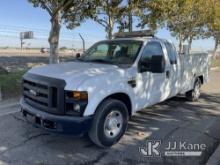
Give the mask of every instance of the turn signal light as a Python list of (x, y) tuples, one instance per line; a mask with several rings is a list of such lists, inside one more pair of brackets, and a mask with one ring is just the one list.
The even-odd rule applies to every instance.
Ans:
[(80, 91), (73, 91), (72, 96), (75, 100), (88, 100), (88, 93), (83, 91), (84, 92)]

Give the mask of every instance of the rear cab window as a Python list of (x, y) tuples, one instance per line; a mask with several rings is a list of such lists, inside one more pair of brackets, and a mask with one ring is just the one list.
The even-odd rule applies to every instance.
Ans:
[(173, 46), (173, 45), (168, 42), (166, 42), (164, 43), (167, 50), (168, 57), (171, 65), (177, 64), (177, 58), (176, 55), (177, 57), (176, 51)]

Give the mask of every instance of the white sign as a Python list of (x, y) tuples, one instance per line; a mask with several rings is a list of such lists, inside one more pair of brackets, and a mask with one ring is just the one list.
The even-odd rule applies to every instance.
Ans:
[(20, 34), (20, 38), (23, 39), (33, 39), (34, 36), (33, 31), (29, 31), (25, 32), (21, 32)]

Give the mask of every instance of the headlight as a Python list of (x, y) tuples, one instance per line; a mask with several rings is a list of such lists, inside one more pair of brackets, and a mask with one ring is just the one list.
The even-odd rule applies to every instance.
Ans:
[(65, 106), (66, 114), (73, 115), (82, 116), (86, 107), (88, 103), (88, 93), (85, 91), (66, 91), (65, 94)]

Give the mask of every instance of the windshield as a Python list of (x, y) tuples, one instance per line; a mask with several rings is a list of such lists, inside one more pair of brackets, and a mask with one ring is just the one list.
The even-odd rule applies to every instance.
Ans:
[(142, 45), (142, 41), (106, 41), (104, 42), (100, 42), (91, 47), (87, 52), (85, 52), (79, 60), (90, 62), (107, 63), (117, 65), (124, 65), (122, 64), (128, 65), (132, 65), (136, 58), (140, 50)]

